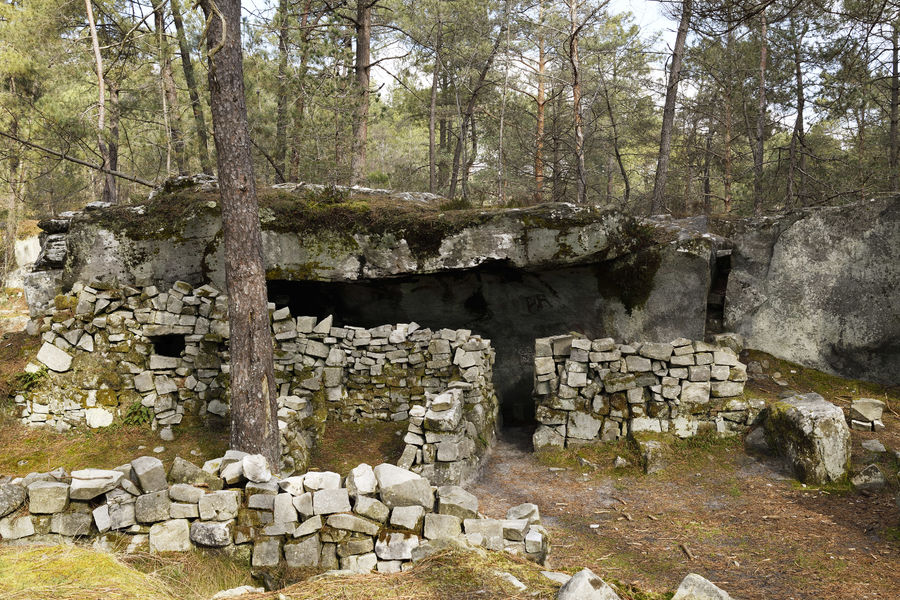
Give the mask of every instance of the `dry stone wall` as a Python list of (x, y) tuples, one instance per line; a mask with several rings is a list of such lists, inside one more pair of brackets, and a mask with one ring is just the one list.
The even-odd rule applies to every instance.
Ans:
[[(35, 364), (26, 367), (33, 374), (44, 368), (50, 375), (31, 390), (16, 395), (23, 422), (65, 430), (80, 424), (103, 428), (117, 419), (146, 420), (166, 438), (186, 415), (226, 417), (229, 409), (227, 297), (209, 284), (196, 288), (178, 281), (169, 289), (76, 285), (70, 294), (56, 296), (51, 313), (28, 324), (30, 331), (44, 339)], [(406, 421), (413, 406), (424, 406), (427, 394), (438, 394), (452, 385), (466, 394), (465, 423), (481, 439), (492, 441), (499, 407), (491, 379), (494, 355), (490, 342), (465, 330), (431, 330), (412, 323), (368, 328), (334, 326), (331, 318), (293, 317), (287, 308), (270, 307), (275, 345), (275, 365), (284, 471), (305, 470), (308, 451), (328, 418), (342, 421), (379, 420)], [(476, 449), (479, 457), (484, 451), (484, 444)]]
[(709, 429), (722, 433), (742, 431), (753, 422), (764, 407), (762, 401), (743, 399), (743, 390), (747, 375), (746, 368), (732, 349), (682, 338), (666, 343), (653, 342), (618, 344), (611, 338), (592, 340), (568, 334), (535, 340), (534, 389), (538, 427), (533, 438), (535, 448), (578, 445), (595, 440), (612, 441), (630, 433), (653, 432), (689, 437)]
[(288, 567), (387, 573), (400, 571), (411, 562), (449, 544), (512, 552), (543, 564), (549, 551), (549, 539), (535, 504), (523, 504), (509, 509), (506, 519), (486, 519), (479, 512), (479, 499), (459, 486), (433, 487), (427, 479), (391, 464), (359, 465), (345, 477), (335, 472), (313, 472), (282, 478), (274, 475), (263, 457), (229, 450), (224, 457), (205, 462), (202, 469), (177, 457), (168, 472), (158, 458), (145, 455), (115, 469), (83, 469), (68, 473), (60, 469), (13, 480), (0, 478), (0, 540), (17, 543), (55, 543), (88, 542), (102, 548), (157, 552), (187, 551), (197, 548), (225, 548), (248, 556), (253, 567)]

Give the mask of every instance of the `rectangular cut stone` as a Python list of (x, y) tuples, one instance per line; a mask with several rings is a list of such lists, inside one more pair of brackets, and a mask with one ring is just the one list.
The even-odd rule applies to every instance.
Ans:
[(652, 365), (650, 359), (636, 355), (630, 355), (625, 358), (625, 361), (628, 372), (644, 372), (651, 371)]
[(325, 515), (351, 511), (349, 495), (347, 489), (343, 488), (339, 489), (332, 489), (320, 490), (313, 493), (313, 510), (315, 515)]

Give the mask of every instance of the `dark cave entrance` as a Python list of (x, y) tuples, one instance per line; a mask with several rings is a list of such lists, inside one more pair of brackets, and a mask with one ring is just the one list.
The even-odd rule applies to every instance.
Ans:
[(501, 263), (492, 263), (466, 271), (349, 282), (329, 282), (272, 280), (268, 282), (269, 299), (278, 307), (289, 306), (293, 315), (334, 316), (335, 324), (370, 327), (399, 322), (414, 322), (429, 328), (464, 328), (491, 340), (496, 352), (494, 382), (500, 401), (504, 423), (508, 425), (526, 425), (534, 423), (534, 404), (532, 398), (533, 345), (535, 338), (576, 331), (592, 336), (604, 336), (596, 265), (541, 271), (526, 271)]

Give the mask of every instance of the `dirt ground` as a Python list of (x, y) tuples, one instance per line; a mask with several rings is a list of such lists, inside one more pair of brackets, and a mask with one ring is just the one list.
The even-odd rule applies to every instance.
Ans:
[[(896, 599), (900, 583), (900, 540), (897, 535), (900, 514), (893, 500), (896, 490), (873, 495), (805, 489), (787, 476), (775, 462), (748, 456), (737, 441), (712, 443), (706, 448), (696, 446), (685, 460), (674, 459), (670, 469), (648, 477), (633, 467), (615, 471), (610, 467), (553, 467), (530, 451), (529, 430), (506, 430), (485, 465), (483, 474), (469, 489), (481, 499), (481, 510), (488, 516), (503, 517), (508, 507), (527, 500), (538, 504), (553, 539), (552, 567), (569, 569), (587, 566), (602, 576), (649, 591), (673, 590), (688, 572), (698, 572), (740, 599)], [(621, 444), (617, 449), (625, 455), (629, 450)]]

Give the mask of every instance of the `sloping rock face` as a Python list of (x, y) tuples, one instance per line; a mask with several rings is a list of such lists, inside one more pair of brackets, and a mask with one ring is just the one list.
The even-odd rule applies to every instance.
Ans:
[(799, 480), (805, 483), (820, 484), (839, 480), (845, 477), (850, 462), (851, 450), (850, 434), (841, 409), (814, 392), (791, 397), (769, 406), (764, 417), (764, 427), (769, 445), (785, 458)]
[(900, 383), (900, 215), (900, 196), (862, 202), (846, 206), (808, 209), (773, 218), (751, 219), (737, 222), (731, 235), (734, 247), (726, 297), (725, 328), (743, 335), (749, 347), (835, 374), (891, 384)]
[[(635, 339), (703, 338), (714, 253), (722, 239), (692, 232), (671, 223), (643, 222), (619, 212), (562, 204), (503, 210), (448, 210), (400, 196), (346, 195), (336, 198), (295, 186), (261, 191), (260, 215), (271, 300), (299, 315), (334, 316), (335, 325), (414, 321), (426, 327), (469, 329), (493, 340), (497, 351), (494, 382), (504, 404), (517, 406), (510, 416), (529, 418), (534, 338), (576, 330), (594, 338), (608, 336)], [(96, 208), (74, 215), (68, 228), (66, 261), (53, 282), (64, 291), (76, 282), (108, 281), (168, 287), (177, 280), (224, 286), (223, 251), (218, 196), (209, 184), (163, 193), (141, 206)], [(30, 296), (46, 302), (58, 292), (40, 294), (37, 284)], [(46, 283), (34, 272), (34, 282)]]

